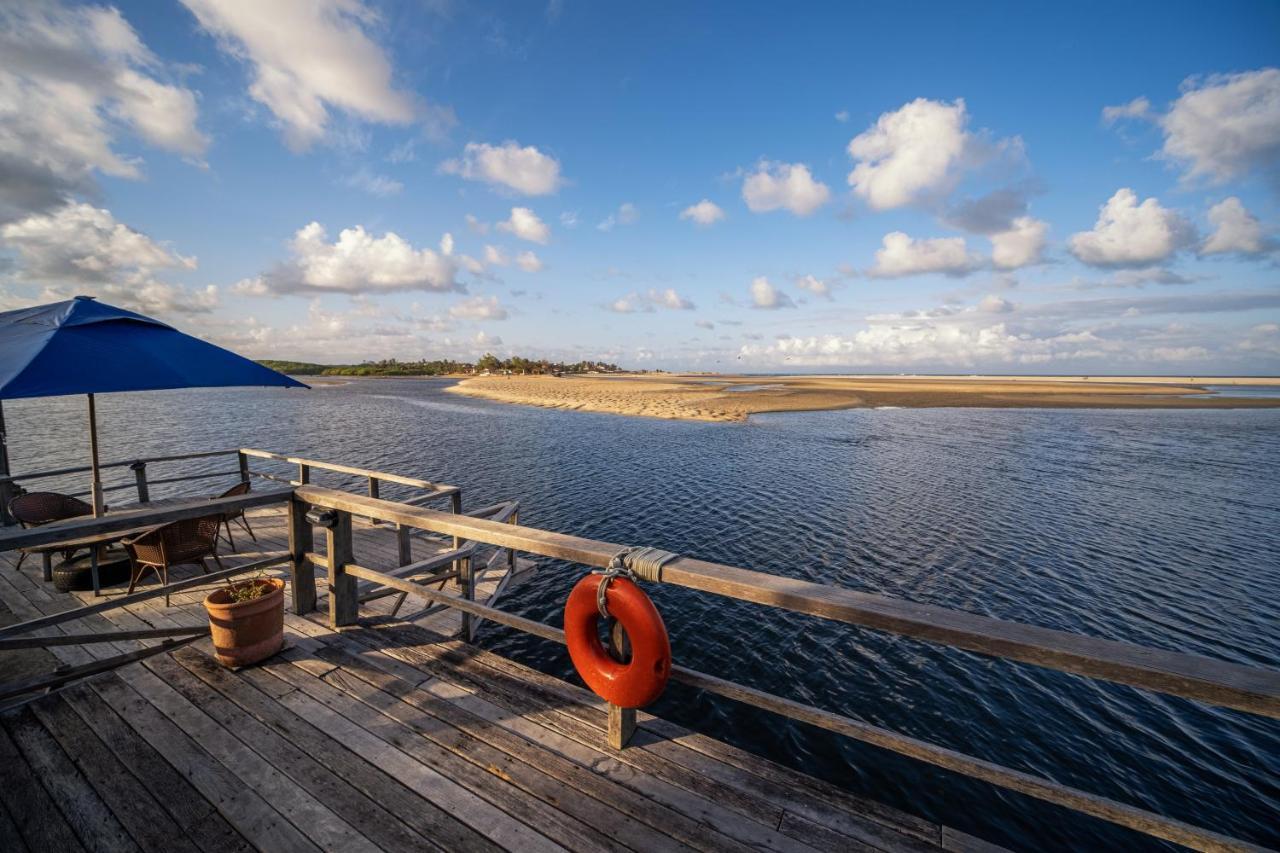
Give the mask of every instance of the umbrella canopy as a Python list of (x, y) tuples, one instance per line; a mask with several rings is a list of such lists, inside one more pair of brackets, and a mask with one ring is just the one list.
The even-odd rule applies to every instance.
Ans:
[[(94, 393), (206, 387), (249, 386), (308, 387), (302, 383), (227, 350), (181, 332), (157, 320), (81, 296), (67, 301), (0, 313), (0, 400), (78, 394), (88, 394), (92, 471), (92, 492), (95, 515), (102, 512)], [(7, 475), (7, 451), (1, 461)]]
[(0, 313), (0, 399), (202, 387), (253, 386), (308, 387), (300, 382), (236, 354), (183, 333), (159, 321), (81, 296), (67, 301)]

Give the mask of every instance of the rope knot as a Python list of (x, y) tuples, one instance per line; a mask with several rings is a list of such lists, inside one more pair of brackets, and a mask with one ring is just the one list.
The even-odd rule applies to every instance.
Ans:
[(602, 575), (602, 579), (597, 588), (597, 608), (602, 618), (610, 618), (606, 604), (606, 597), (608, 585), (613, 578), (621, 576), (633, 581), (642, 580), (660, 583), (663, 565), (679, 557), (676, 553), (650, 547), (627, 547), (613, 555), (607, 568), (602, 570), (593, 570), (593, 573)]

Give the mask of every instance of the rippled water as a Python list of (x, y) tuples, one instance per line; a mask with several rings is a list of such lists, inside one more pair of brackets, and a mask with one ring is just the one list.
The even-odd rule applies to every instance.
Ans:
[[(444, 394), (442, 381), (367, 380), (310, 391), (223, 390), (106, 396), (99, 401), (104, 460), (248, 444), (438, 479), (464, 486), (468, 506), (519, 497), (525, 523), (618, 542), (653, 545), (726, 563), (1000, 617), (1262, 666), (1280, 667), (1280, 411), (865, 410), (762, 416), (742, 425), (669, 422), (508, 406)], [(1280, 846), (1280, 726), (1272, 721), (689, 591), (654, 588), (680, 663), (1270, 846)], [(1025, 850), (1157, 845), (1095, 821), (676, 685), (653, 711), (920, 815)], [(84, 457), (83, 399), (6, 402), (14, 470), (78, 464)], [(505, 607), (556, 624), (566, 594), (583, 569), (552, 564), (512, 595)], [(480, 642), (556, 675), (572, 676), (562, 648), (489, 625)]]

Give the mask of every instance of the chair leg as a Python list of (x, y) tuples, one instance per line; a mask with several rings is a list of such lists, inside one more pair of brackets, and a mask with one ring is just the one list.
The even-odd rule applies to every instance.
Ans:
[(243, 526), (246, 531), (250, 535), (252, 540), (256, 543), (256, 536), (248, 522), (247, 517), (242, 514), (237, 520), (239, 524)]
[(210, 570), (209, 570), (206, 559), (207, 558), (201, 557), (199, 563), (204, 574), (208, 574)]
[(237, 550), (232, 535), (229, 520), (224, 518), (223, 523), (226, 533), (226, 537), (228, 541), (230, 549), (234, 552)]
[(166, 607), (170, 607), (170, 593), (167, 588), (169, 583), (168, 576), (168, 567), (167, 564), (159, 570), (158, 574), (160, 574), (162, 582), (166, 589), (165, 596), (165, 603)]
[(224, 567), (221, 561), (219, 556), (215, 553), (211, 554), (211, 555), (218, 567), (219, 571), (223, 571)]
[(26, 552), (20, 552), (18, 560), (15, 566), (15, 570), (20, 570), (23, 562), (30, 555)]

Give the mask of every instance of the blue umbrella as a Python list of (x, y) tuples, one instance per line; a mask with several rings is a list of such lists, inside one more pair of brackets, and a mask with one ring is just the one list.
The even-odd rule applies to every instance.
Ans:
[[(79, 296), (71, 300), (0, 313), (0, 400), (78, 394), (88, 394), (92, 469), (92, 491), (95, 516), (102, 513), (102, 492), (99, 470), (95, 393), (205, 387), (250, 386), (309, 387), (302, 383), (234, 353), (181, 332), (157, 320), (95, 301), (92, 297)], [(0, 441), (3, 441), (3, 421), (0, 413)], [(7, 449), (4, 460), (7, 475)]]

